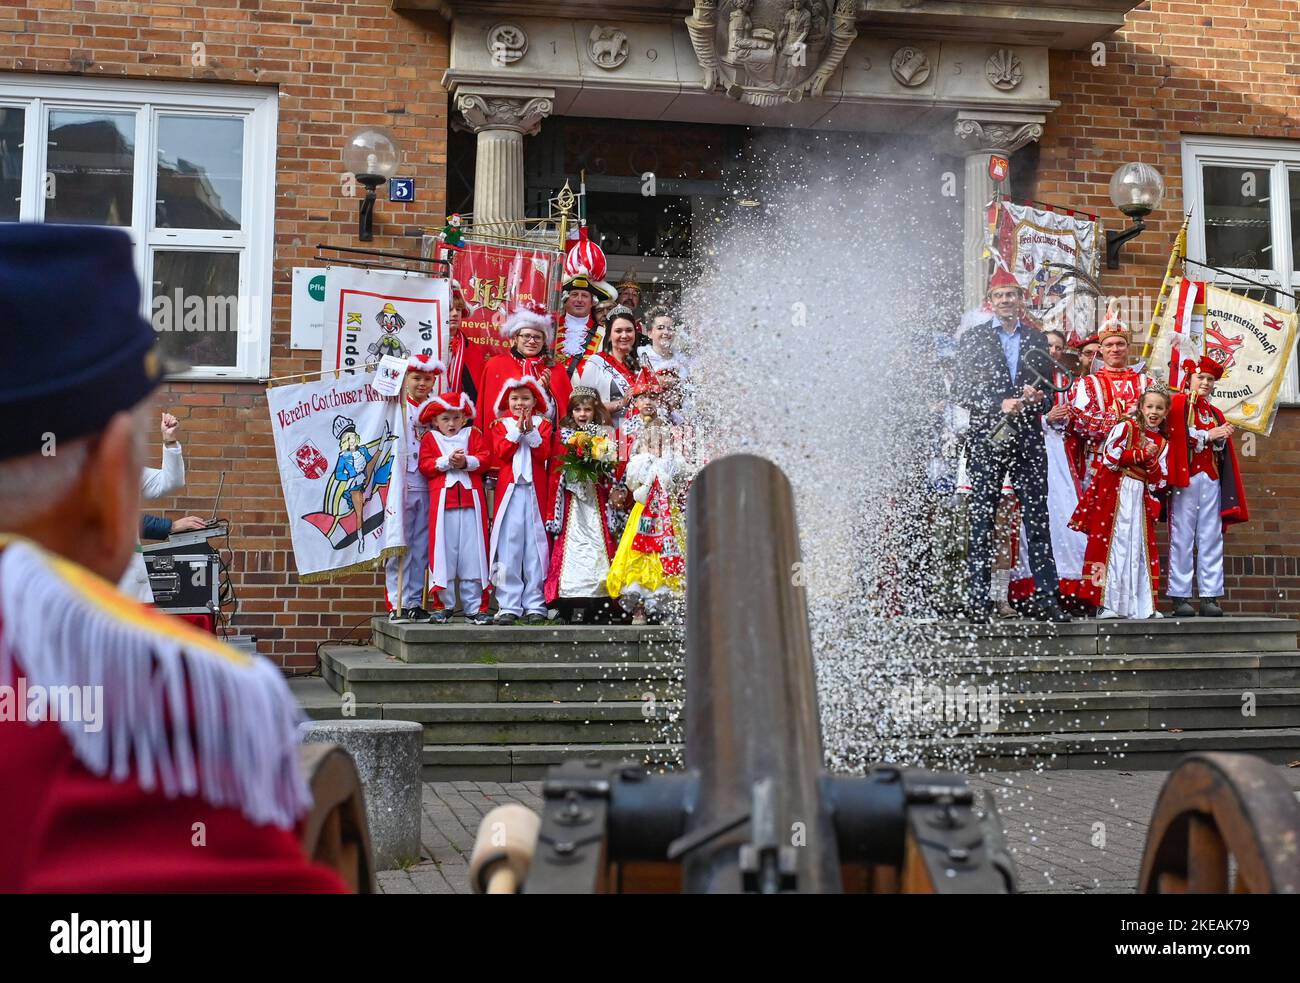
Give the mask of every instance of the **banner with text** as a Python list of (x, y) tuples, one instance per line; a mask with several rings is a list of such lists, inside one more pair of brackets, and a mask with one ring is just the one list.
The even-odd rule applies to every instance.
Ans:
[[(1228, 422), (1244, 430), (1266, 435), (1271, 431), (1280, 391), (1296, 341), (1297, 315), (1210, 284), (1205, 287), (1205, 313), (1197, 331), (1191, 330), (1191, 350), (1198, 360), (1201, 353), (1225, 366), (1223, 377), (1216, 383), (1211, 401), (1223, 412)], [(1170, 364), (1171, 354), (1188, 343), (1180, 337), (1177, 303), (1167, 304), (1152, 350), (1152, 370)], [(1179, 286), (1176, 281), (1172, 293), (1176, 298)]]
[(400, 475), (405, 442), (395, 436), (402, 433), (401, 400), (385, 398), (374, 386), (374, 374), (327, 377), (307, 383), (274, 387), (266, 390), (279, 471), (288, 517), (297, 573), (304, 582), (321, 580), (373, 567), (386, 556), (402, 551), (401, 482), (390, 481), (395, 468)]
[(343, 368), (351, 372), (365, 372), (374, 367), (383, 356), (390, 355), (405, 359), (411, 354), (429, 354), (445, 362), (448, 305), (450, 298), (449, 280), (408, 273), (331, 265), (326, 272), (322, 370)]
[(555, 251), (494, 245), (466, 240), (463, 250), (456, 251), (454, 258), (454, 277), (461, 285), (467, 306), (459, 328), (470, 343), (495, 349), (507, 347), (508, 343), (501, 335), (500, 326), (506, 315), (518, 305), (529, 302), (548, 307), (559, 276), (561, 256)]
[(1066, 270), (1049, 264), (1065, 264), (1094, 278), (1099, 272), (1099, 227), (1094, 217), (1066, 210), (1056, 211), (1000, 199), (987, 206), (987, 250), (992, 256), (995, 270), (1002, 267), (1012, 272), (1025, 292), (1027, 310), (1044, 328), (1064, 331), (1068, 340), (1083, 339), (1095, 332), (1097, 325), (1097, 309), (1095, 296), (1085, 283)]

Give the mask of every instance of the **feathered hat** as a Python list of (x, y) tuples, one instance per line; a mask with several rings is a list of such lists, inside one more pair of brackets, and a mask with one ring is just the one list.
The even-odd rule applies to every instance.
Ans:
[(426, 426), (430, 426), (436, 416), (443, 412), (461, 412), (471, 419), (476, 415), (475, 405), (468, 395), (463, 392), (458, 393), (444, 392), (430, 397), (422, 405), (418, 416), (420, 423)]
[(407, 370), (411, 371), (427, 373), (435, 375), (443, 375), (447, 371), (444, 363), (431, 355), (413, 353), (408, 357)]
[(525, 302), (515, 309), (506, 320), (502, 330), (506, 337), (513, 341), (518, 332), (527, 328), (539, 331), (545, 336), (547, 347), (554, 346), (555, 328), (553, 320), (542, 305), (532, 302)]
[(521, 388), (527, 388), (533, 393), (537, 403), (534, 412), (539, 415), (545, 415), (549, 410), (550, 406), (549, 401), (539, 382), (534, 377), (509, 378), (503, 385), (496, 402), (496, 411), (499, 413), (508, 411), (508, 397), (512, 391)]
[(1205, 373), (1213, 376), (1215, 380), (1221, 379), (1225, 370), (1225, 365), (1211, 356), (1206, 355), (1201, 357), (1195, 371), (1198, 373)]
[(1097, 341), (1101, 342), (1112, 336), (1121, 336), (1128, 342), (1130, 333), (1128, 325), (1119, 316), (1117, 307), (1112, 305), (1107, 308), (1106, 315), (1096, 335)]
[(600, 246), (589, 240), (585, 224), (578, 231), (578, 239), (568, 250), (563, 265), (562, 290), (580, 289), (589, 291), (598, 301), (613, 298), (618, 292), (604, 281), (607, 270), (607, 260)]

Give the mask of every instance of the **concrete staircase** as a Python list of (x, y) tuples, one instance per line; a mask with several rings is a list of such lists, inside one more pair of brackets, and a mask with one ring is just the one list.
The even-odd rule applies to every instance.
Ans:
[[(1192, 750), (1245, 750), (1281, 764), (1300, 759), (1300, 623), (1286, 619), (1226, 618), (1146, 621), (1082, 621), (1059, 626), (1016, 621), (987, 626), (936, 624), (924, 630), (905, 686), (939, 686), (946, 695), (997, 691), (995, 720), (948, 718), (916, 743), (939, 765), (949, 760), (936, 746), (962, 745), (979, 769), (1068, 768), (1162, 769)], [(291, 682), (309, 716), (329, 718), (351, 715), (419, 721), (424, 729), (424, 779), (533, 780), (564, 759), (593, 756), (665, 766), (679, 759), (683, 642), (671, 629), (600, 626), (477, 627), (468, 625), (397, 625), (375, 618), (371, 645), (326, 644), (321, 650), (321, 677)]]
[(1182, 754), (1195, 750), (1243, 750), (1283, 764), (1300, 758), (1300, 653), (1297, 649), (1297, 621), (1269, 618), (1192, 619), (1142, 621), (1082, 621), (1059, 626), (1017, 621), (982, 627), (935, 625), (931, 654), (916, 660), (916, 677), (953, 691), (959, 684), (975, 689), (997, 687), (998, 709), (995, 727), (989, 721), (945, 719), (944, 734), (974, 751), (977, 765), (986, 769), (1051, 768), (1169, 768)]
[(294, 682), (299, 698), (310, 717), (330, 718), (344, 715), (342, 694), (348, 694), (353, 715), (415, 720), (425, 728), (422, 767), (424, 780), (463, 779), (514, 781), (539, 779), (550, 766), (572, 757), (628, 759), (653, 765), (676, 760), (681, 748), (672, 741), (681, 697), (681, 643), (669, 628), (612, 626), (477, 627), (458, 622), (447, 625), (395, 624), (375, 618), (372, 645), (325, 644), (321, 651), (321, 680)]

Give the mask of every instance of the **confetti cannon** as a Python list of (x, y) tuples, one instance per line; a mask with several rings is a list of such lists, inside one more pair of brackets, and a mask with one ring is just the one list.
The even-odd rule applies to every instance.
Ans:
[(798, 546), (791, 487), (778, 467), (759, 457), (737, 454), (704, 467), (690, 493), (684, 770), (653, 775), (640, 765), (574, 760), (549, 771), (539, 830), (497, 809), (485, 816), (471, 863), (471, 881), (477, 890), (534, 893), (841, 893), (1008, 893), (1014, 890), (1014, 872), (990, 796), (981, 803), (958, 775), (884, 766), (854, 777), (825, 774), (812, 652), (803, 587), (798, 585)]
[[(1050, 357), (1048, 353), (1040, 349), (1031, 349), (1025, 355), (1022, 365), (1030, 377), (1029, 381), (1017, 380), (1021, 385), (1030, 385), (1045, 392), (1058, 393), (1067, 392), (1073, 379), (1068, 368)], [(1019, 413), (1004, 413), (1002, 419), (989, 437), (992, 443), (1002, 443), (1012, 438), (1022, 418)], [(1056, 385), (1053, 380), (1053, 373), (1058, 370), (1064, 373), (1069, 381), (1063, 386)]]

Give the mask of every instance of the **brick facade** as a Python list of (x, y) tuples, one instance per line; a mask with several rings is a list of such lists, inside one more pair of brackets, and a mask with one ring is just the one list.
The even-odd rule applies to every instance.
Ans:
[[(346, 134), (363, 123), (393, 126), (405, 148), (404, 174), (416, 177), (421, 198), (412, 206), (378, 202), (375, 248), (411, 249), (406, 228), (441, 226), (446, 188), (448, 105), (440, 80), (448, 58), (449, 24), (435, 12), (394, 12), (387, 1), (309, 2), (302, 0), (208, 0), (202, 3), (141, 3), (110, 0), (0, 0), (0, 70), (80, 75), (89, 78), (169, 79), (275, 86), (280, 94), (275, 229), (272, 376), (318, 368), (317, 357), (289, 352), (290, 270), (314, 262), (316, 243), (355, 245), (357, 202), (342, 195), (340, 151)], [(1252, 0), (1247, 16), (1243, 4), (1151, 2), (1132, 12), (1124, 30), (1108, 41), (1106, 66), (1095, 66), (1089, 53), (1052, 52), (1052, 94), (1062, 105), (1050, 116), (1038, 154), (1032, 196), (1100, 212), (1116, 227), (1106, 183), (1121, 160), (1141, 159), (1157, 165), (1168, 181), (1166, 204), (1149, 220), (1150, 231), (1126, 247), (1124, 269), (1103, 276), (1109, 294), (1156, 291), (1182, 211), (1180, 137), (1183, 133), (1300, 138), (1300, 64), (1292, 50), (1300, 25), (1300, 7), (1290, 0)], [(233, 571), (240, 604), (237, 628), (261, 639), (260, 649), (288, 668), (310, 668), (318, 643), (347, 633), (380, 605), (380, 578), (361, 575), (336, 584), (301, 586), (290, 572), (292, 562), (263, 391), (259, 383), (175, 383), (163, 401), (182, 420), (190, 480), (184, 497), (161, 503), (171, 515), (210, 508), (219, 471), (227, 471), (221, 511), (232, 519)], [(1231, 606), (1238, 611), (1300, 615), (1300, 512), (1300, 409), (1282, 409), (1271, 437), (1259, 440), (1257, 456), (1244, 459), (1253, 520), (1230, 533), (1228, 578)], [(204, 44), (205, 64), (193, 65), (194, 43)]]
[[(1148, 219), (1148, 231), (1124, 247), (1122, 269), (1103, 272), (1102, 285), (1109, 295), (1157, 294), (1171, 245), (1183, 218), (1182, 136), (1199, 135), (1300, 139), (1300, 65), (1293, 40), (1300, 31), (1300, 6), (1289, 0), (1251, 0), (1250, 4), (1152, 2), (1130, 12), (1125, 28), (1107, 42), (1106, 65), (1097, 67), (1090, 52), (1052, 52), (1051, 91), (1061, 105), (1049, 118), (1039, 152), (1034, 197), (1104, 214), (1108, 228), (1118, 228), (1120, 219), (1109, 199), (1108, 182), (1118, 164), (1137, 159), (1159, 168), (1166, 181), (1166, 203)], [(1228, 532), (1227, 609), (1244, 613), (1300, 615), (1300, 580), (1296, 565), (1300, 541), (1300, 408), (1281, 408), (1271, 436), (1256, 439), (1256, 455), (1241, 457), (1252, 521)]]
[[(356, 246), (357, 200), (343, 196), (341, 150), (348, 133), (366, 123), (393, 128), (406, 151), (402, 174), (416, 177), (419, 197), (415, 205), (392, 204), (380, 188), (373, 248), (410, 250), (414, 240), (401, 238), (408, 226), (440, 227), (445, 215), (447, 96), (439, 82), (448, 62), (449, 24), (437, 13), (397, 15), (386, 0), (310, 2), (303, 0), (207, 0), (203, 2), (147, 3), (106, 0), (7, 0), (0, 4), (0, 70), (82, 75), (88, 79), (186, 80), (276, 86), (280, 97), (276, 185), (272, 376), (319, 369), (319, 357), (289, 351), (291, 268), (314, 263), (316, 243)], [(318, 643), (343, 634), (382, 604), (382, 579), (368, 574), (325, 586), (299, 586), (294, 575), (263, 387), (256, 383), (174, 383), (160, 401), (181, 419), (188, 474), (185, 495), (158, 503), (169, 516), (210, 510), (220, 471), (227, 471), (220, 511), (232, 520), (233, 577), (240, 602), (237, 629), (260, 638), (259, 649), (287, 667), (313, 667)], [(203, 65), (193, 65), (196, 41), (203, 44)]]

